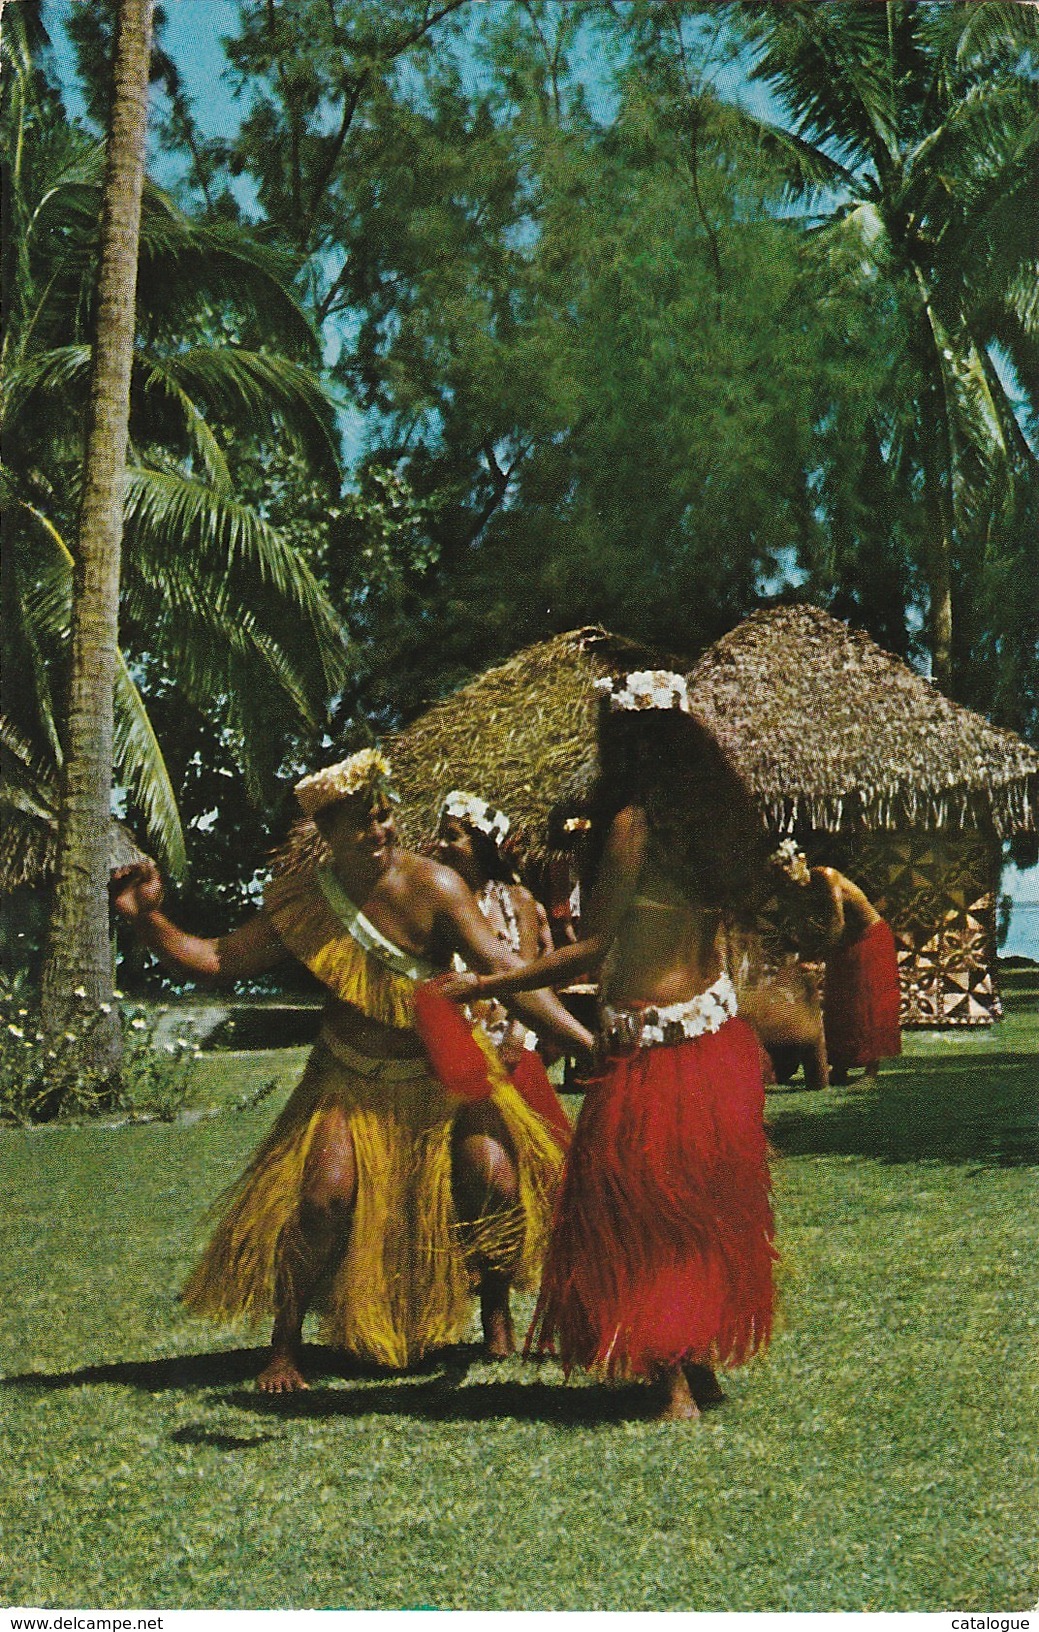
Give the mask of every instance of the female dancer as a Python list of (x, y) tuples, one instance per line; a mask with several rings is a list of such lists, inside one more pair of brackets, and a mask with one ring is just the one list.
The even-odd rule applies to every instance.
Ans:
[[(471, 889), (492, 933), (506, 952), (528, 964), (549, 949), (537, 903), (531, 892), (520, 883), (501, 846), (509, 830), (509, 818), (469, 791), (453, 790), (443, 800), (438, 827), (437, 857), (455, 870)], [(550, 1082), (537, 1049), (538, 1036), (522, 1022), (512, 1017), (498, 999), (484, 998), (469, 1006), (472, 1018), (493, 1043), (509, 1076), (530, 1107), (543, 1117), (563, 1149), (570, 1143), (570, 1119)], [(459, 954), (455, 953), (455, 970), (464, 971), (466, 966)]]
[(558, 1353), (564, 1365), (597, 1368), (609, 1378), (644, 1376), (664, 1384), (666, 1419), (692, 1418), (723, 1397), (715, 1371), (741, 1364), (767, 1344), (772, 1326), (774, 1250), (759, 1044), (751, 1028), (736, 1016), (734, 988), (722, 968), (719, 933), (723, 911), (736, 909), (760, 877), (763, 837), (744, 786), (713, 738), (691, 714), (682, 676), (651, 670), (600, 684), (605, 693), (600, 722), (601, 775), (594, 810), (600, 852), (585, 917), (589, 933), (523, 971), (458, 977), (445, 988), (456, 997), (501, 995), (599, 970), (603, 1074), (587, 1090), (565, 1170), (528, 1349)]

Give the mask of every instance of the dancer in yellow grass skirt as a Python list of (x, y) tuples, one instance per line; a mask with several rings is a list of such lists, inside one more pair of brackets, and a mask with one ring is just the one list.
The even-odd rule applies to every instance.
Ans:
[[(297, 797), (324, 839), (330, 858), (273, 879), (260, 914), (224, 938), (204, 939), (181, 930), (162, 912), (163, 884), (151, 863), (120, 870), (113, 879), (113, 904), (145, 944), (179, 975), (221, 985), (258, 976), (291, 955), (308, 966), (327, 990), (321, 1033), (299, 1085), (245, 1172), (222, 1199), (213, 1239), (183, 1293), (190, 1308), (218, 1319), (273, 1316), (272, 1355), (258, 1382), (273, 1393), (307, 1387), (300, 1369), (302, 1321), (311, 1304), (323, 1311), (325, 1340), (366, 1358), (397, 1367), (464, 1336), (473, 1288), (479, 1289), (486, 1351), (494, 1358), (510, 1352), (509, 1287), (536, 1285), (561, 1161), (558, 1142), (509, 1081), (490, 1047), (482, 1055), (483, 1097), (466, 1101), (435, 1076), (415, 1028), (415, 993), (459, 951), (482, 970), (508, 968), (514, 961), (492, 934), (470, 891), (454, 871), (397, 843), (387, 761), (374, 750), (366, 750), (297, 784)], [(538, 990), (522, 1001), (526, 1013), (578, 1050), (589, 1047), (591, 1038), (550, 992)]]

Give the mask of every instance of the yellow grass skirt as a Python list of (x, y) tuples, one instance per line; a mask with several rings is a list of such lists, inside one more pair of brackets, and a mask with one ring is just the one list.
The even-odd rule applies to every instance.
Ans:
[(323, 1114), (334, 1106), (346, 1114), (357, 1163), (357, 1198), (345, 1255), (316, 1296), (324, 1341), (378, 1363), (404, 1368), (429, 1350), (461, 1340), (467, 1333), (474, 1287), (473, 1251), (493, 1263), (510, 1264), (515, 1285), (533, 1289), (539, 1278), (563, 1156), (549, 1130), (507, 1081), (492, 1095), (517, 1157), (520, 1209), (481, 1221), (476, 1230), (457, 1221), (451, 1186), (452, 1125), (459, 1101), (448, 1098), (423, 1059), (373, 1060), (326, 1034), (314, 1049), (300, 1083), (243, 1175), (216, 1202), (217, 1225), (209, 1246), (181, 1294), (195, 1313), (222, 1320), (259, 1320), (274, 1314), (277, 1267), (302, 1248), (297, 1209), (307, 1158)]

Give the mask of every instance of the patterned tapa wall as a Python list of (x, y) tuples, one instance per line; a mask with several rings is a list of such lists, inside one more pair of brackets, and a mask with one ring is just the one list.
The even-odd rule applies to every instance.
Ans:
[(819, 839), (811, 845), (812, 859), (831, 860), (861, 886), (891, 925), (897, 943), (902, 991), (902, 1023), (905, 1028), (988, 1025), (1003, 1014), (996, 978), (995, 910), (998, 875), (996, 850), (992, 842), (977, 834), (902, 833), (872, 834), (852, 845)]

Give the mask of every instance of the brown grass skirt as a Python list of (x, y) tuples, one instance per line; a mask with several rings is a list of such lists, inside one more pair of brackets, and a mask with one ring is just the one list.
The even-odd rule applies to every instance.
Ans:
[[(357, 1199), (345, 1254), (314, 1303), (323, 1316), (322, 1335), (327, 1342), (383, 1364), (402, 1368), (434, 1348), (460, 1341), (466, 1334), (472, 1309), (474, 1232), (459, 1225), (453, 1201), (451, 1143), (458, 1101), (448, 1097), (422, 1060), (373, 1060), (340, 1043), (326, 1040), (316, 1045), (300, 1083), (243, 1175), (218, 1199), (213, 1237), (182, 1294), (194, 1312), (221, 1320), (259, 1320), (274, 1314), (278, 1267), (303, 1248), (298, 1219), (299, 1198), (308, 1155), (324, 1113), (333, 1107), (345, 1112), (357, 1164)], [(482, 1258), (508, 1265), (518, 1286), (536, 1286), (562, 1161), (556, 1139), (509, 1083), (492, 1095), (517, 1158), (521, 1216), (512, 1212), (480, 1222), (478, 1248)]]

